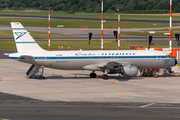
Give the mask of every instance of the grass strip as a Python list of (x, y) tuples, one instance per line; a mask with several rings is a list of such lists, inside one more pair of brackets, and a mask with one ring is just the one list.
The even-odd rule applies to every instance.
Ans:
[[(121, 19), (136, 19), (153, 20), (169, 20), (169, 14), (121, 14)], [(83, 13), (71, 14), (56, 12), (51, 12), (51, 16), (64, 17), (74, 17), (91, 18), (101, 18), (101, 13)], [(27, 15), (44, 16), (48, 16), (48, 11), (46, 12), (38, 12), (30, 11), (18, 10), (6, 11), (0, 10), (0, 14), (18, 15)], [(112, 18), (116, 19), (117, 17), (117, 13), (104, 13), (104, 18)], [(180, 15), (178, 14), (173, 14), (173, 20), (180, 20)]]
[[(87, 50), (88, 48), (88, 41), (82, 40), (77, 41), (73, 40), (71, 41), (67, 41), (63, 40), (65, 41), (51, 41), (51, 50), (80, 50), (78, 49)], [(145, 48), (147, 47), (147, 43), (145, 42), (137, 42), (125, 41), (121, 41), (121, 50), (129, 50), (129, 46), (143, 46)], [(14, 41), (0, 41), (0, 50), (16, 50), (16, 46)], [(115, 50), (116, 48), (116, 42), (114, 41), (111, 42), (113, 43), (104, 43), (104, 50)], [(90, 50), (100, 50), (100, 41), (91, 41), (90, 46)], [(37, 42), (43, 49), (48, 50), (48, 41), (37, 41)], [(170, 46), (161, 44), (155, 44), (155, 45), (151, 47), (156, 48), (167, 48)], [(64, 49), (59, 49), (58, 46), (64, 47), (62, 48)], [(178, 46), (174, 46), (172, 47), (176, 47)]]
[[(81, 21), (79, 18), (79, 20), (61, 19), (51, 19), (51, 27), (57, 27), (57, 25), (64, 25), (65, 28), (79, 28), (79, 26), (88, 26), (88, 28), (101, 28), (101, 21), (93, 20), (85, 20)], [(29, 18), (9, 18), (5, 17), (0, 19), (0, 25), (10, 25), (10, 22), (20, 22), (24, 25), (22, 26), (29, 26), (44, 27), (48, 27), (48, 23), (47, 19)], [(169, 23), (156, 23), (156, 26), (153, 26), (154, 23), (148, 22), (121, 22), (121, 28), (158, 28), (165, 27), (169, 26)], [(112, 28), (112, 26), (118, 26), (117, 21), (106, 21), (103, 26), (105, 27), (103, 28)], [(176, 26), (179, 26), (179, 24), (173, 24), (174, 28)]]

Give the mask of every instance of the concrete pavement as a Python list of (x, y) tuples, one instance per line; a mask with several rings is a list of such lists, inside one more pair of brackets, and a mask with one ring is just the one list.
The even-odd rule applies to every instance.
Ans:
[[(59, 28), (51, 27), (51, 33), (63, 34), (68, 35), (84, 34), (92, 33), (95, 34), (101, 34), (101, 29), (99, 28)], [(138, 32), (145, 31), (154, 30), (169, 29), (169, 27), (163, 27), (161, 28), (121, 28), (121, 31), (126, 32), (133, 32), (133, 31), (135, 32), (140, 31)], [(24, 26), (28, 31), (41, 32), (48, 32), (48, 27), (32, 27)], [(9, 25), (0, 25), (0, 30), (12, 30), (11, 26)], [(117, 30), (117, 28), (114, 28), (110, 29), (104, 29), (104, 34), (112, 34), (113, 32), (113, 31)], [(178, 27), (172, 27), (175, 28), (180, 28), (180, 26), (176, 26)]]
[[(119, 77), (118, 74), (113, 75), (109, 75), (111, 80), (102, 80), (101, 78), (102, 72), (96, 72), (99, 78), (98, 82), (96, 78), (89, 78), (90, 71), (70, 71), (58, 70), (47, 68), (45, 68), (45, 75), (46, 79), (36, 80), (38, 79), (27, 79), (25, 74), (30, 65), (12, 60), (8, 59), (0, 59), (1, 66), (0, 69), (0, 77), (2, 81), (0, 81), (0, 91), (5, 93), (9, 93), (17, 95), (24, 96), (36, 99), (44, 100), (59, 101), (70, 101), (89, 102), (87, 101), (96, 102), (149, 102), (172, 103), (180, 103), (180, 98), (179, 94), (180, 88), (178, 85), (180, 84), (180, 76), (169, 76), (164, 78), (160, 77), (156, 78), (148, 77), (140, 77), (140, 80), (137, 79), (137, 77)], [(52, 76), (54, 72), (55, 76)], [(77, 78), (74, 78), (76, 74)], [(111, 84), (113, 80), (114, 84)]]

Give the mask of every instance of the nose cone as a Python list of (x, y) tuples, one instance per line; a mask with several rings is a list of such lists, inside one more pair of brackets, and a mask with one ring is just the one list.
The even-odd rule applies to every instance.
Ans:
[(177, 60), (175, 58), (175, 64), (174, 67), (177, 63)]

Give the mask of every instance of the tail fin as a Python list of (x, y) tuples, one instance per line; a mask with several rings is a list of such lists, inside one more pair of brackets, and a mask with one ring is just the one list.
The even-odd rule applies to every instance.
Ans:
[(32, 37), (22, 25), (21, 23), (17, 22), (11, 22), (11, 26), (12, 28), (15, 41), (18, 53), (36, 51), (43, 51), (43, 50), (36, 42)]

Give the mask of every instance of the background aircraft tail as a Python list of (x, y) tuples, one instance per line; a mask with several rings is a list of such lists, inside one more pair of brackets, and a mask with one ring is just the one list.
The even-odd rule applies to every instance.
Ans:
[(17, 22), (11, 22), (12, 31), (13, 31), (14, 38), (16, 45), (18, 53), (21, 53), (35, 51), (43, 51), (43, 50), (36, 42), (32, 37), (23, 26), (21, 23)]

